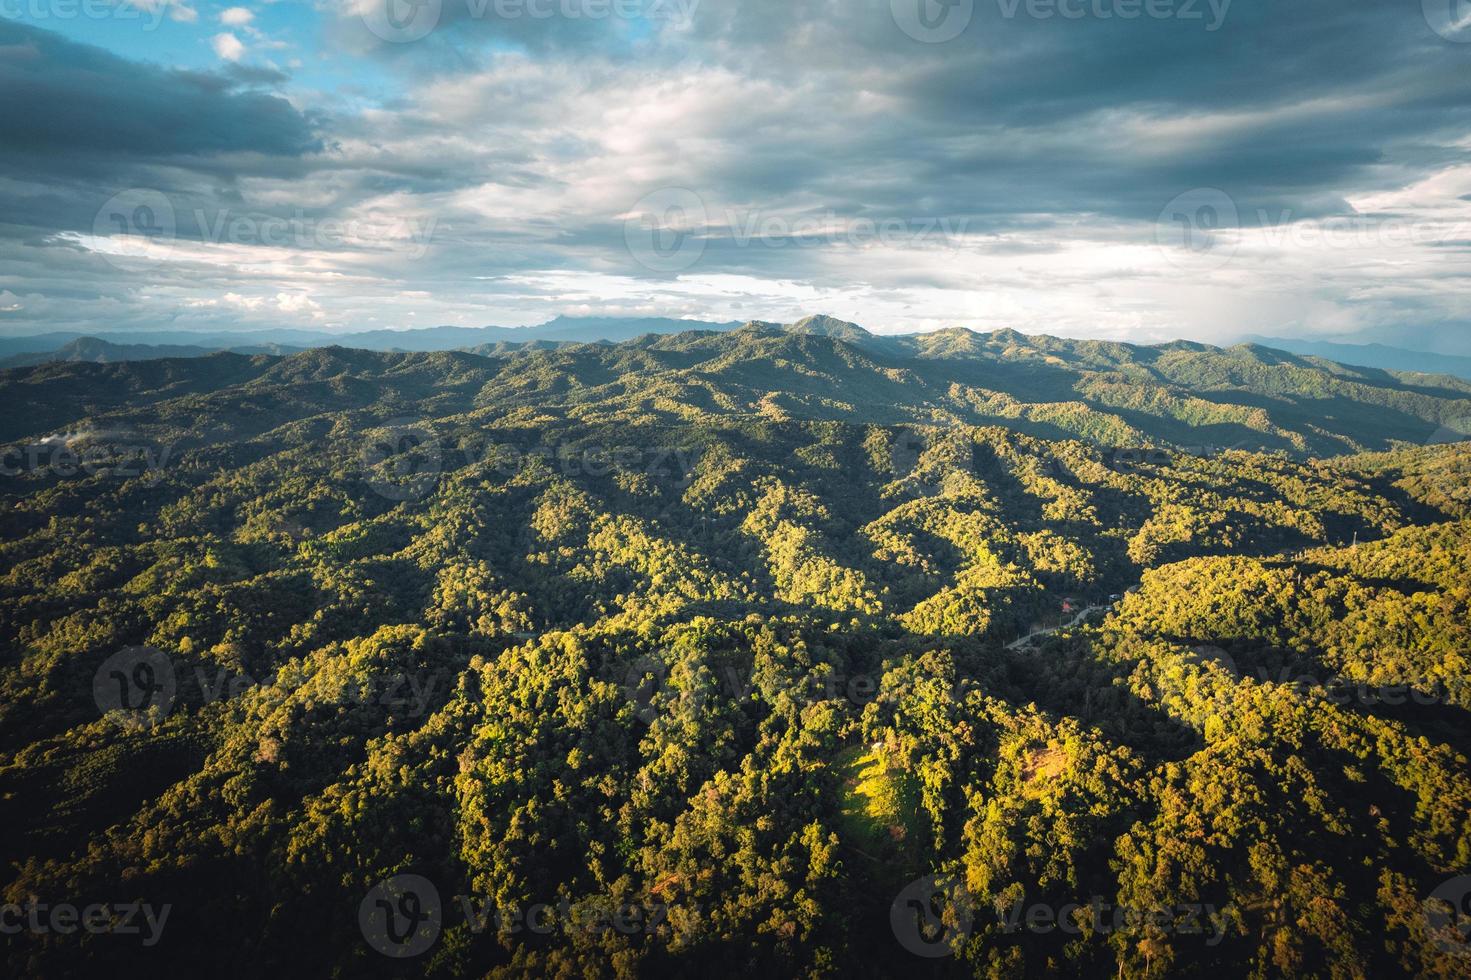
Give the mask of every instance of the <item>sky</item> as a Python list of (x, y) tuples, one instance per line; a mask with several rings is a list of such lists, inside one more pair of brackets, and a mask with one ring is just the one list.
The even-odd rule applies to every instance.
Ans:
[(0, 332), (306, 329), (327, 331), (539, 323), (561, 314), (785, 321), (824, 312), (884, 333), (963, 326), (1150, 342), (1184, 338), (1221, 343), (1249, 335), (1395, 344), (1425, 350), (1471, 354), (1471, 0), (402, 0), (0, 0)]

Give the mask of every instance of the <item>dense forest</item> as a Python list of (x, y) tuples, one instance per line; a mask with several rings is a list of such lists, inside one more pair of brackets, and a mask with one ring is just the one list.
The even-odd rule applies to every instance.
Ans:
[(781, 976), (1466, 977), (1471, 963), (1471, 447), (1455, 442), (1471, 412), (1471, 383), (1343, 366), (1260, 348), (1138, 347), (958, 331), (894, 341), (821, 320), (540, 350), (398, 354), (345, 350), (31, 367), (0, 372), (5, 452), (0, 501), (0, 868), (4, 969), (13, 976)]

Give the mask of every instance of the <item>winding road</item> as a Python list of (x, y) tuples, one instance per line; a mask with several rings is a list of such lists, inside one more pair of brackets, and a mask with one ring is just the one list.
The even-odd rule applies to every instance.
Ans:
[(1112, 605), (1094, 605), (1081, 610), (1070, 622), (1053, 628), (1037, 631), (1026, 635), (1008, 644), (1006, 648), (1012, 650), (1019, 649), (1029, 644), (1033, 639), (1054, 634), (1062, 630), (1072, 628), (1080, 623), (1093, 612), (1110, 610)]

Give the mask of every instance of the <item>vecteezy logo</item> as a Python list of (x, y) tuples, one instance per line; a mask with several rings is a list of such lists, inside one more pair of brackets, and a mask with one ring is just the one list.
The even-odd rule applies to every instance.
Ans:
[(895, 430), (890, 448), (890, 469), (894, 479), (902, 479), (910, 475), (917, 469), (925, 452), (928, 448), (928, 441), (925, 434), (915, 429), (906, 427)]
[(1223, 191), (1215, 188), (1198, 188), (1174, 197), (1159, 213), (1155, 227), (1155, 240), (1170, 260), (1195, 268), (1224, 266), (1233, 256), (1238, 246), (1234, 232), (1239, 228), (1239, 214), (1234, 200)]
[(1438, 34), (1447, 40), (1457, 43), (1471, 43), (1471, 0), (1422, 0), (1422, 9), (1427, 24)]
[(104, 716), (119, 711), (132, 722), (146, 724), (162, 720), (173, 708), (177, 692), (177, 680), (171, 660), (162, 650), (148, 646), (136, 646), (122, 649), (106, 659), (94, 674), (93, 691), (95, 703)]
[(1157, 448), (1127, 447), (1111, 447), (1104, 454), (1107, 463), (1113, 470), (1130, 471), (1143, 466), (1165, 467), (1172, 465), (1173, 459), (1169, 451)]
[(93, 232), (98, 247), (108, 262), (121, 269), (127, 270), (162, 262), (172, 250), (176, 232), (176, 215), (171, 201), (164, 193), (152, 189), (130, 188), (115, 194), (104, 203), (94, 218)]
[[(1443, 458), (1431, 462), (1425, 472), (1426, 481), (1449, 501), (1464, 501), (1471, 496), (1471, 446), (1452, 452), (1447, 452)], [(1426, 446), (1442, 446), (1466, 443), (1471, 437), (1471, 416), (1461, 416), (1443, 422), (1426, 442)]]
[(438, 938), (443, 926), (442, 908), (439, 893), (431, 881), (419, 875), (403, 874), (383, 881), (370, 890), (359, 906), (359, 922), (362, 935), (371, 947), (384, 955), (396, 958), (408, 958), (420, 955), (429, 949)]
[(890, 919), (895, 938), (910, 952), (923, 958), (939, 958), (954, 955), (969, 936), (973, 926), (973, 912), (968, 895), (960, 879), (949, 875), (929, 875), (912, 882), (902, 890), (891, 905)]
[(646, 725), (651, 725), (658, 713), (655, 701), (661, 691), (667, 688), (667, 667), (660, 660), (645, 655), (636, 660), (630, 667), (625, 676), (622, 686), (625, 697), (632, 703), (635, 716)]
[(362, 462), (372, 489), (385, 498), (397, 501), (418, 500), (428, 495), (437, 484), (442, 466), (442, 456), (438, 439), (432, 429), (420, 421), (406, 418), (391, 420), (375, 433), (363, 449)]
[(889, 451), (889, 463), (893, 481), (904, 481), (905, 490), (931, 495), (941, 491), (952, 474), (960, 472), (973, 472), (973, 448), (966, 433), (961, 429), (936, 427), (922, 428), (902, 427), (894, 430)]
[(923, 43), (942, 43), (952, 40), (965, 31), (974, 14), (974, 0), (890, 0), (891, 14), (897, 26), (908, 36)]
[(1427, 441), (1426, 445), (1431, 446), (1453, 444), (1464, 442), (1471, 438), (1471, 416), (1464, 416), (1452, 419), (1440, 425)]
[(1230, 674), (1233, 679), (1241, 680), (1243, 675), (1235, 659), (1231, 653), (1222, 648), (1207, 644), (1203, 644), (1190, 648), (1202, 662), (1213, 662)]
[(1425, 904), (1426, 919), (1432, 940), (1444, 951), (1453, 956), (1471, 960), (1471, 875), (1463, 875), (1445, 882), (1432, 892)]
[(693, 191), (683, 188), (667, 188), (649, 194), (640, 199), (625, 217), (624, 234), (626, 246), (632, 258), (647, 269), (657, 272), (678, 272), (692, 267), (703, 255), (707, 244), (703, 234), (707, 221), (707, 212), (703, 199)]
[(364, 0), (361, 16), (369, 31), (382, 40), (389, 43), (409, 43), (423, 39), (438, 26), (442, 11), (442, 0)]

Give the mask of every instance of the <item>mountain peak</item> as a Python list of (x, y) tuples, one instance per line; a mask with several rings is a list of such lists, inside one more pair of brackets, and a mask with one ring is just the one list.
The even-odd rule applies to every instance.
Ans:
[(784, 332), (784, 328), (779, 324), (767, 321), (755, 320), (750, 320), (741, 325), (736, 332), (741, 333), (764, 335), (776, 334)]
[(829, 316), (820, 314), (806, 317), (787, 326), (787, 330), (793, 333), (826, 336), (849, 341), (860, 341), (873, 336), (870, 332), (854, 323)]

